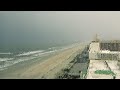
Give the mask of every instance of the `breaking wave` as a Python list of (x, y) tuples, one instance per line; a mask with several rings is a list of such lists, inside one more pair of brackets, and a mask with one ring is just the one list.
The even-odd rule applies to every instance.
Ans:
[(13, 60), (15, 58), (0, 58), (0, 61), (6, 61)]
[(49, 48), (46, 50), (39, 50), (26, 52), (20, 53), (16, 55), (12, 55), (14, 56), (9, 58), (10, 57), (6, 57), (13, 54), (14, 53), (0, 53), (1, 54), (7, 54), (7, 56), (3, 58), (0, 57), (0, 70), (4, 70), (4, 69), (8, 68), (8, 67), (20, 62), (31, 60), (33, 59), (33, 60), (37, 58), (41, 58), (42, 56), (46, 56), (50, 54), (55, 52), (60, 51), (73, 47), (75, 45), (69, 45), (71, 46), (57, 47), (53, 47)]
[[(16, 55), (12, 58), (6, 58), (8, 57), (2, 58), (0, 58), (0, 70), (3, 70), (9, 67), (10, 66), (11, 66), (20, 62), (31, 60), (33, 59), (34, 60), (36, 58), (40, 58), (40, 57), (48, 55), (57, 51), (57, 47), (56, 49), (54, 48), (50, 48), (52, 49), (42, 50), (32, 51), (20, 53)], [(4, 54), (12, 54), (10, 53), (1, 53)]]
[(15, 55), (18, 56), (24, 56), (31, 55), (44, 52), (44, 50), (40, 50), (36, 51), (34, 51), (26, 52), (21, 54)]

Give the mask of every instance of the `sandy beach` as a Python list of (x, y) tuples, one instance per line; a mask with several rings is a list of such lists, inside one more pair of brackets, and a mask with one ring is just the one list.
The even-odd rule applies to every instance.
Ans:
[(67, 66), (72, 59), (70, 59), (71, 56), (75, 57), (73, 56), (77, 55), (77, 53), (85, 47), (85, 44), (78, 44), (74, 46), (74, 47), (66, 49), (57, 53), (46, 58), (42, 58), (44, 59), (42, 61), (38, 59), (34, 61), (29, 61), (20, 63), (15, 65), (10, 68), (3, 71), (0, 71), (0, 78), (3, 79), (1, 78), (6, 79), (40, 79), (42, 78), (51, 79), (55, 78), (55, 76), (59, 71)]

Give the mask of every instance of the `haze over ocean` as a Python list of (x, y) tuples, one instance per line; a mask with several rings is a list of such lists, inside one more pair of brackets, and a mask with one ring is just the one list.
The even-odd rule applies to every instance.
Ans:
[(43, 49), (54, 46), (67, 44), (70, 43), (86, 41), (91, 40), (96, 33), (102, 38), (111, 39), (120, 39), (119, 33), (120, 25), (119, 26), (120, 20), (120, 12), (104, 11), (1, 11), (0, 14), (0, 45), (1, 51), (7, 51), (12, 50), (16, 51), (16, 48), (20, 50), (23, 49), (34, 49), (39, 48)]
[(71, 47), (70, 45), (75, 43), (79, 43), (87, 41), (91, 41), (96, 33), (100, 36), (101, 39), (120, 39), (120, 34), (119, 36), (120, 30), (120, 24), (119, 26), (120, 20), (120, 12), (118, 11), (0, 11), (0, 70), (3, 70), (4, 68), (22, 61), (24, 61), (39, 58), (45, 55), (47, 55), (66, 48)]

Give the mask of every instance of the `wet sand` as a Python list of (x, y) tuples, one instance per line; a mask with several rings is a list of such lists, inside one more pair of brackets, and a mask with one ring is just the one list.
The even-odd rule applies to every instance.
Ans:
[(83, 49), (85, 46), (85, 44), (78, 44), (73, 47), (59, 52), (58, 52), (55, 54), (53, 54), (49, 56), (44, 57), (44, 58), (33, 60), (28, 61), (19, 63), (10, 67), (10, 68), (3, 71), (0, 71), (0, 78), (3, 79), (39, 79), (44, 78), (49, 79), (53, 79), (58, 72), (62, 69), (66, 67), (72, 59), (69, 58), (73, 55), (76, 55), (77, 54), (79, 50)]

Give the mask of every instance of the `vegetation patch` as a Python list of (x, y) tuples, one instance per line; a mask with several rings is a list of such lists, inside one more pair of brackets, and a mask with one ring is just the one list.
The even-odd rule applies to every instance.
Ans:
[(102, 74), (111, 75), (109, 74), (114, 75), (116, 74), (112, 71), (110, 70), (109, 70), (97, 70), (96, 69), (95, 74)]

